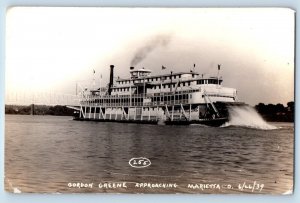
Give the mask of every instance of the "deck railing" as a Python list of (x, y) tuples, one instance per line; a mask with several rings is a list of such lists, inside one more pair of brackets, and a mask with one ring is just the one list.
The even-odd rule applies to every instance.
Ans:
[(176, 93), (171, 92), (163, 93), (142, 94), (126, 95), (107, 95), (103, 96), (91, 95), (87, 95), (82, 98), (80, 102), (81, 105), (96, 106), (108, 107), (125, 106), (156, 106), (182, 104), (187, 104), (189, 99), (189, 93), (200, 91), (198, 90), (186, 90), (188, 91), (183, 91)]

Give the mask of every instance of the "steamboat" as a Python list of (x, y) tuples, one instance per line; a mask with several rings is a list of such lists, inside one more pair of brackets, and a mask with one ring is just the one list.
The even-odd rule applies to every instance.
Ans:
[(188, 72), (181, 72), (156, 75), (151, 75), (152, 71), (144, 68), (138, 69), (130, 66), (130, 77), (125, 79), (118, 78), (114, 79), (114, 65), (110, 65), (110, 76), (108, 86), (91, 89), (85, 89), (81, 92), (78, 106), (68, 106), (74, 110), (74, 120), (84, 121), (117, 122), (152, 124), (180, 125), (201, 124), (213, 126), (219, 126), (227, 122), (229, 117), (228, 108), (233, 105), (242, 105), (245, 104), (237, 101), (237, 89), (222, 86), (223, 79), (219, 77), (220, 65), (218, 65), (218, 73), (217, 77), (208, 77), (197, 73), (192, 70)]

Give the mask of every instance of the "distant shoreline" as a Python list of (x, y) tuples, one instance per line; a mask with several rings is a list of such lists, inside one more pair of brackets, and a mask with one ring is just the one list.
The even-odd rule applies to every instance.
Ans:
[[(59, 105), (54, 106), (40, 105), (34, 105), (34, 115), (44, 115), (63, 116), (73, 116), (74, 110), (69, 108), (65, 106)], [(22, 115), (31, 115), (32, 113), (31, 105), (5, 105), (5, 114)]]
[[(269, 122), (294, 122), (294, 102), (292, 101), (288, 102), (286, 107), (282, 104), (266, 104), (260, 103), (254, 106), (256, 110), (264, 119), (265, 120)], [(51, 106), (43, 105), (34, 105), (34, 115), (42, 115), (65, 116), (73, 116), (74, 110), (62, 105)], [(5, 105), (5, 114), (22, 115), (30, 115), (32, 114), (31, 110), (31, 105)]]

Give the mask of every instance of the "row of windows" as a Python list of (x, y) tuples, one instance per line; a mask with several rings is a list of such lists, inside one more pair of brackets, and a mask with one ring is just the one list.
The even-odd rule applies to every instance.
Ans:
[[(197, 84), (218, 84), (218, 80), (213, 79), (210, 79), (206, 80), (197, 80)], [(117, 88), (113, 89), (113, 92), (128, 92), (130, 88), (129, 87), (125, 87), (123, 88)], [(175, 88), (176, 84), (163, 84), (162, 87), (165, 88), (171, 88), (172, 85), (172, 88)], [(191, 82), (183, 82), (179, 84), (179, 87), (190, 86), (191, 84)], [(152, 89), (161, 89), (161, 85), (155, 85), (157, 86), (153, 86)], [(136, 90), (134, 89), (136, 88), (132, 88), (132, 91)], [(220, 81), (219, 82), (220, 84)]]
[(153, 97), (153, 101), (156, 102), (161, 101), (165, 101), (180, 100), (187, 100), (188, 98), (188, 94), (185, 94), (181, 95), (174, 95), (176, 96), (172, 95), (161, 97)]
[[(209, 79), (207, 80), (197, 80), (197, 84), (218, 84), (218, 81), (219, 80), (213, 79)], [(220, 84), (222, 82), (220, 81), (219, 81)]]
[[(171, 95), (159, 97), (153, 97), (151, 101), (152, 102), (166, 101), (181, 100), (185, 100), (189, 99), (189, 95), (187, 94), (182, 94), (177, 95)], [(113, 98), (109, 99), (95, 99), (89, 102), (92, 103), (101, 103), (99, 104), (108, 103), (128, 103), (130, 102), (130, 98)], [(143, 102), (143, 98), (139, 97), (137, 98), (133, 98), (131, 99), (132, 103), (141, 102)], [(190, 99), (192, 96), (193, 95), (190, 95)]]
[[(165, 76), (163, 77), (147, 78), (146, 77), (145, 82), (161, 81), (159, 80), (163, 79), (161, 80), (166, 80), (171, 79), (171, 76)], [(131, 81), (130, 80), (127, 80), (123, 81), (118, 81), (119, 84), (130, 84)], [(181, 75), (173, 75), (172, 78), (173, 79), (181, 78)], [(143, 82), (143, 80), (141, 79), (137, 80), (134, 81), (136, 82)], [(193, 73), (192, 77), (196, 76)]]
[[(208, 79), (204, 80), (197, 80), (197, 84), (218, 84), (218, 80), (214, 79)], [(129, 84), (130, 81), (120, 81), (119, 84)], [(146, 79), (145, 82), (155, 81), (153, 77), (152, 79)], [(137, 80), (137, 82), (144, 82), (141, 80)], [(185, 85), (185, 83), (181, 83), (183, 84), (184, 87)], [(156, 81), (158, 81), (158, 78), (156, 78)], [(188, 85), (190, 85), (190, 82), (188, 82)], [(220, 80), (219, 83), (221, 82)], [(174, 87), (174, 84), (173, 85)], [(169, 86), (170, 88), (170, 85)]]
[[(127, 92), (131, 89), (129, 87), (125, 87), (123, 88), (116, 88), (111, 91), (115, 92)], [(171, 88), (171, 85), (174, 89), (176, 85), (174, 84), (170, 85), (172, 84), (163, 84), (162, 87), (165, 88)], [(186, 86), (190, 86), (191, 83), (189, 82), (182, 82), (184, 83), (180, 83), (179, 86), (180, 87)], [(157, 86), (154, 86), (150, 89), (161, 89), (161, 85), (155, 85)], [(132, 91), (136, 90), (134, 89), (136, 88), (132, 88)]]

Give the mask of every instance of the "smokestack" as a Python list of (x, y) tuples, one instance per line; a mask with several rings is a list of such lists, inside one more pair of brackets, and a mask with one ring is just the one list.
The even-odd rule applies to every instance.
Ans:
[(108, 90), (108, 94), (111, 95), (112, 88), (113, 84), (114, 70), (114, 65), (110, 65), (110, 77)]

